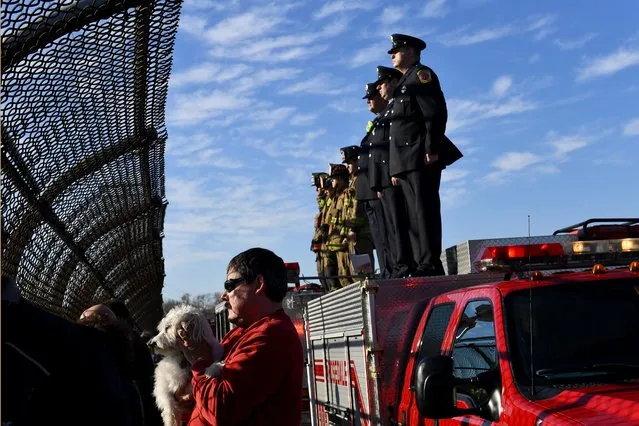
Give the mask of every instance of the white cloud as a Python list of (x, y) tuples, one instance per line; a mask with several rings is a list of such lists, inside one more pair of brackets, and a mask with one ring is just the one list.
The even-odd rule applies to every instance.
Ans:
[(534, 53), (536, 54), (531, 55), (528, 61), (531, 64), (533, 64), (539, 61), (541, 57), (542, 56), (538, 53)]
[(540, 157), (530, 152), (507, 152), (493, 161), (492, 166), (503, 172), (519, 171), (528, 167), (541, 161)]
[(170, 78), (170, 83), (172, 87), (179, 87), (194, 83), (215, 83), (227, 81), (235, 78), (247, 72), (248, 66), (241, 64), (236, 64), (223, 67), (218, 64), (206, 62), (183, 71), (179, 71), (172, 74)]
[(238, 4), (237, 0), (216, 1), (208, 0), (184, 0), (183, 6), (185, 10), (189, 10), (201, 11), (213, 9), (217, 11), (223, 11), (230, 7)]
[(376, 62), (381, 62), (387, 59), (388, 55), (386, 53), (388, 49), (388, 43), (377, 43), (356, 51), (350, 60), (349, 63), (350, 68), (354, 68)]
[(167, 148), (167, 153), (170, 159), (174, 159), (177, 165), (181, 167), (198, 167), (203, 166), (220, 168), (225, 169), (235, 169), (244, 166), (241, 161), (231, 158), (223, 154), (224, 149), (216, 146), (213, 138), (209, 135), (200, 133), (187, 136), (183, 135), (170, 138)]
[(325, 18), (335, 14), (357, 10), (372, 10), (375, 6), (374, 2), (358, 1), (352, 0), (348, 1), (344, 0), (340, 0), (327, 3), (325, 3), (319, 10), (315, 12), (313, 16), (316, 20)]
[(404, 7), (391, 6), (384, 9), (381, 15), (377, 20), (384, 25), (390, 25), (395, 23), (401, 21), (404, 16), (405, 16), (406, 10)]
[(326, 159), (336, 155), (337, 149), (335, 148), (331, 149), (322, 144), (321, 147), (315, 145), (315, 141), (326, 133), (325, 129), (321, 128), (308, 131), (302, 134), (288, 134), (285, 136), (273, 138), (268, 142), (261, 140), (252, 140), (247, 142), (248, 145), (265, 153), (270, 157), (277, 158), (281, 157), (300, 158), (319, 158)]
[(422, 16), (429, 18), (435, 18), (444, 17), (449, 11), (445, 4), (447, 0), (428, 0), (422, 12)]
[(639, 65), (639, 49), (632, 50), (627, 48), (619, 48), (617, 51), (597, 58), (588, 60), (585, 65), (578, 70), (577, 81), (582, 82), (596, 78), (611, 75), (630, 67)]
[(557, 31), (556, 27), (551, 26), (556, 20), (557, 17), (553, 15), (546, 15), (541, 17), (536, 18), (532, 18), (532, 22), (528, 26), (527, 31), (531, 32), (535, 32), (534, 39), (539, 41), (544, 39), (549, 35)]
[(334, 77), (327, 73), (322, 73), (320, 74), (308, 79), (300, 81), (289, 86), (282, 90), (281, 93), (286, 94), (291, 94), (306, 93), (310, 94), (333, 95), (343, 93), (343, 89), (334, 79)]
[(548, 142), (554, 149), (554, 156), (562, 158), (567, 154), (576, 150), (586, 147), (589, 143), (589, 138), (581, 136), (576, 136), (567, 136), (556, 138), (554, 138)]
[(358, 100), (353, 97), (348, 97), (333, 101), (328, 104), (329, 107), (334, 110), (343, 113), (358, 113), (362, 111), (367, 109), (367, 107), (363, 100)]
[(447, 46), (464, 46), (471, 45), (503, 38), (507, 36), (512, 35), (515, 31), (514, 27), (509, 25), (505, 26), (481, 29), (474, 32), (468, 33), (465, 28), (459, 29), (442, 35), (440, 41)]
[(294, 116), (293, 116), (291, 120), (291, 124), (294, 125), (302, 126), (311, 124), (317, 119), (318, 115), (314, 114), (298, 114)]
[(495, 96), (502, 97), (509, 90), (512, 85), (513, 81), (511, 76), (505, 75), (497, 78), (493, 84), (492, 88), (492, 92)]
[(595, 33), (589, 33), (577, 39), (567, 40), (563, 40), (558, 38), (554, 40), (554, 44), (558, 46), (560, 50), (571, 50), (578, 49), (583, 47), (590, 41), (594, 39), (598, 35)]
[(442, 173), (442, 177), (441, 182), (448, 182), (457, 181), (463, 179), (471, 173), (467, 170), (461, 169), (450, 169), (446, 168)]
[(284, 22), (284, 14), (288, 9), (285, 7), (274, 6), (270, 7), (265, 7), (253, 10), (234, 16), (225, 19), (206, 31), (204, 35), (208, 42), (214, 44), (227, 44), (236, 43), (267, 34), (274, 30), (280, 23)]
[(513, 114), (517, 114), (536, 109), (539, 106), (534, 102), (526, 100), (519, 97), (514, 97), (498, 102), (482, 103), (474, 100), (452, 99), (448, 102), (449, 118), (447, 126), (447, 130), (451, 132), (455, 130), (459, 130), (487, 119), (509, 116)]
[(441, 192), (441, 196), (442, 206), (445, 209), (458, 206), (464, 202), (469, 196), (469, 190), (465, 187), (452, 187), (450, 188), (443, 188)]
[(639, 117), (638, 117), (631, 120), (624, 126), (623, 133), (624, 136), (635, 136), (639, 135)]
[(193, 125), (210, 118), (219, 116), (229, 111), (235, 111), (247, 108), (255, 102), (251, 97), (239, 95), (232, 91), (227, 92), (219, 90), (207, 91), (201, 90), (194, 93), (184, 94), (176, 96), (176, 105), (169, 109), (168, 117), (168, 121), (175, 125)]

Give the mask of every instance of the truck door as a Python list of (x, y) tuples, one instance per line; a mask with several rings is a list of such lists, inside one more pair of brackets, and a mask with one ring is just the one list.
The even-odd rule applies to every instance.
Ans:
[(409, 384), (402, 387), (402, 392), (398, 418), (400, 425), (434, 425), (434, 421), (421, 418), (418, 411), (415, 400), (415, 394), (412, 385), (412, 381), (415, 365), (414, 360), (442, 354), (442, 347), (450, 325), (452, 316), (455, 310), (455, 302), (444, 298), (437, 298), (432, 301), (431, 306), (424, 314), (424, 318), (421, 322), (417, 329), (417, 334), (413, 343), (411, 356), (411, 360), (407, 364), (407, 371), (403, 382)]
[[(470, 379), (482, 385), (457, 386), (456, 391), (458, 408), (473, 408), (478, 407), (485, 403), (495, 389), (502, 390), (499, 364), (495, 320), (496, 313), (495, 302), (499, 300), (498, 290), (494, 289), (484, 289), (480, 291), (454, 294), (451, 298), (456, 299), (456, 308), (451, 321), (455, 331), (451, 339), (444, 343), (445, 348), (444, 353), (453, 357), (455, 377), (461, 379)], [(471, 425), (482, 426), (498, 424), (474, 415), (468, 415), (439, 421), (439, 426), (448, 426)], [(498, 315), (502, 310), (497, 308)]]
[[(420, 325), (418, 331), (423, 330), (418, 340), (413, 346), (413, 355), (408, 366), (402, 396), (398, 416), (398, 424), (404, 426), (440, 426), (479, 425), (483, 426), (495, 424), (476, 416), (469, 416), (438, 420), (425, 419), (420, 415), (416, 404), (413, 380), (415, 375), (415, 360), (426, 358), (436, 355), (452, 355), (454, 359), (455, 376), (459, 378), (476, 378), (479, 374), (495, 386), (501, 387), (497, 353), (494, 312), (494, 300), (499, 300), (498, 291), (494, 289), (483, 289), (477, 292), (464, 292), (441, 296), (433, 300), (431, 309), (425, 313), (426, 317), (425, 327)], [(457, 388), (458, 404), (459, 408), (469, 408), (481, 403), (488, 394), (488, 389)]]

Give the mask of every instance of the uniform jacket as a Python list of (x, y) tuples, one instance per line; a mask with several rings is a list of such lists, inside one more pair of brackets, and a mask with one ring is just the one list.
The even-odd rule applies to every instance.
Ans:
[(394, 176), (424, 167), (424, 154), (438, 154), (440, 158), (442, 167), (449, 165), (461, 157), (461, 153), (445, 135), (447, 118), (447, 106), (438, 78), (434, 71), (427, 66), (417, 63), (407, 71), (400, 80), (393, 97), (393, 102), (389, 116), (390, 120), (389, 140), (390, 144), (390, 175)]
[(369, 163), (369, 152), (371, 131), (377, 119), (377, 116), (374, 120), (370, 121), (367, 127), (366, 134), (360, 144), (360, 151), (358, 157), (357, 168), (356, 195), (357, 200), (365, 201), (366, 200), (374, 200), (378, 198), (376, 193), (372, 191), (369, 182), (370, 178)]
[(373, 124), (368, 140), (370, 150), (369, 161), (369, 182), (372, 190), (376, 192), (392, 186), (389, 171), (389, 163), (390, 159), (389, 148), (389, 137), (390, 121), (389, 116), (393, 102), (391, 101), (383, 111), (379, 114), (379, 118)]
[(345, 238), (352, 232), (358, 236), (371, 234), (370, 232), (368, 220), (364, 206), (364, 203), (356, 198), (356, 188), (360, 178), (360, 175), (356, 175), (351, 178), (349, 187), (345, 192), (344, 207), (343, 211), (344, 223), (343, 234)]
[(289, 426), (300, 426), (301, 399), (303, 372), (303, 355), (300, 339), (294, 326), (287, 314), (281, 309), (276, 312), (261, 319), (247, 328), (234, 328), (221, 340), (226, 353), (221, 378), (208, 378), (204, 371), (211, 362), (203, 361), (195, 363), (192, 368), (193, 375), (192, 384), (196, 405), (188, 426), (264, 426), (268, 425)]
[(327, 246), (328, 251), (338, 252), (339, 251), (345, 251), (349, 248), (342, 243), (345, 238), (344, 232), (346, 231), (344, 220), (344, 206), (346, 198), (346, 193), (343, 191), (336, 196), (329, 208), (326, 220), (328, 221), (329, 226)]
[(322, 239), (322, 232), (321, 228), (323, 212), (324, 207), (326, 203), (326, 196), (323, 195), (321, 196), (318, 195), (317, 199), (318, 207), (318, 211), (314, 219), (314, 232), (311, 244), (311, 251), (319, 253), (321, 247)]

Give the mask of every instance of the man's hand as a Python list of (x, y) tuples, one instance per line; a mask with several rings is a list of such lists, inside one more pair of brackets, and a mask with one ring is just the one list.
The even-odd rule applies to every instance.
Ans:
[(400, 184), (400, 179), (396, 177), (391, 177), (391, 181), (394, 187), (395, 186), (399, 186)]
[(349, 237), (350, 241), (355, 242), (357, 241), (357, 238), (356, 233), (351, 231), (349, 234)]
[(195, 342), (190, 334), (190, 330), (188, 330), (188, 324), (183, 322), (177, 332), (178, 336), (178, 342), (183, 353), (188, 362), (192, 365), (198, 361), (204, 360), (213, 362), (213, 351), (211, 347), (205, 339), (203, 339), (199, 342)]
[(381, 199), (382, 197), (382, 192), (377, 191), (379, 192), (377, 192), (378, 199)]
[(430, 165), (433, 164), (438, 161), (438, 155), (436, 154), (425, 154), (425, 156), (424, 161), (426, 165)]

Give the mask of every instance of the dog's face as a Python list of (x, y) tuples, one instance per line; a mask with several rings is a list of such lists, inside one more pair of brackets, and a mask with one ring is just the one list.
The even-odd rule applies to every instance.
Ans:
[(157, 326), (158, 334), (150, 340), (149, 345), (153, 351), (166, 356), (179, 355), (181, 351), (178, 341), (178, 330), (182, 328), (189, 332), (189, 335), (193, 336), (194, 340), (198, 341), (204, 338), (208, 340), (212, 337), (212, 332), (204, 315), (194, 307), (187, 305), (178, 305), (170, 310)]

